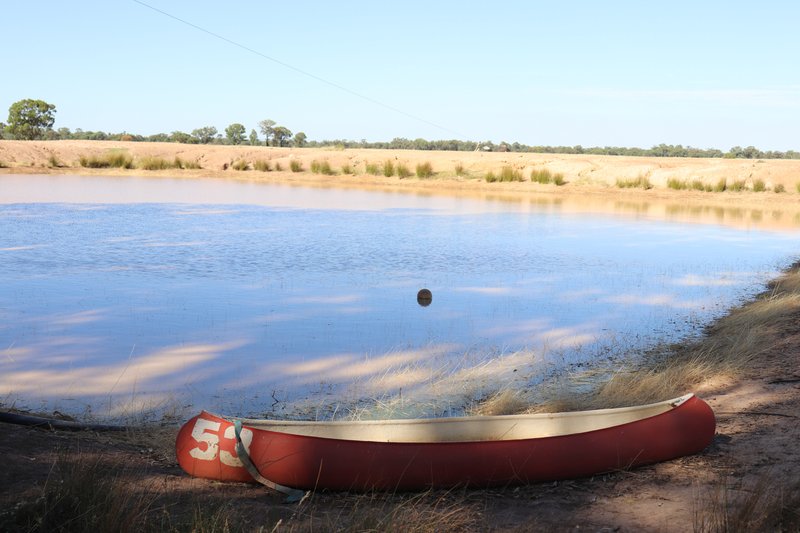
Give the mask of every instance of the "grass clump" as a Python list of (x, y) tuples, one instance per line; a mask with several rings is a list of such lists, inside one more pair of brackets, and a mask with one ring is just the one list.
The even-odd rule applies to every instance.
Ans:
[(755, 482), (742, 486), (740, 482), (732, 484), (724, 477), (705, 497), (699, 504), (699, 508), (695, 509), (693, 531), (701, 533), (760, 531), (800, 531), (800, 514), (797, 510), (800, 505), (800, 483), (795, 482), (790, 484), (775, 486), (774, 481), (766, 475)]
[(667, 188), (675, 190), (684, 190), (688, 188), (688, 183), (684, 180), (680, 180), (674, 177), (667, 180)]
[(201, 169), (202, 167), (198, 161), (192, 161), (183, 159), (176, 155), (173, 163), (173, 167), (177, 169)]
[(457, 162), (454, 168), (455, 174), (455, 175), (460, 177), (465, 175), (466, 173), (464, 165), (460, 162)]
[(485, 181), (489, 183), (493, 183), (498, 181), (498, 177), (495, 175), (493, 171), (489, 171), (485, 176)]
[(134, 167), (133, 158), (127, 154), (120, 152), (112, 152), (101, 156), (80, 156), (79, 161), (81, 166), (87, 168), (119, 168), (130, 169)]
[(753, 191), (756, 192), (764, 192), (767, 190), (766, 183), (761, 179), (756, 179), (753, 183)]
[(317, 174), (330, 175), (334, 175), (335, 173), (330, 164), (327, 160), (319, 161), (313, 160), (310, 165), (311, 172)]
[(378, 176), (376, 175), (380, 175), (380, 169), (378, 165), (374, 163), (365, 163), (365, 172), (368, 174)]
[(234, 162), (231, 166), (234, 170), (241, 171), (247, 171), (249, 168), (249, 164), (247, 160), (238, 160)]
[(289, 164), (290, 165), (290, 169), (291, 171), (296, 173), (298, 172), (302, 172), (303, 170), (302, 162), (298, 160), (294, 159), (292, 159)]
[(383, 164), (383, 168), (382, 172), (385, 177), (390, 177), (394, 175), (395, 171), (394, 163), (390, 160), (386, 160)]
[[(426, 162), (416, 164), (416, 176), (419, 178), (428, 178), (432, 177), (434, 173), (431, 163), (426, 161)], [(460, 175), (457, 169), (456, 174)], [(463, 173), (463, 165), (461, 169)]]
[(145, 170), (162, 170), (174, 168), (174, 164), (172, 162), (160, 157), (148, 156), (141, 159), (137, 162), (136, 167)]
[(776, 184), (773, 189), (775, 193), (782, 193), (786, 192), (786, 189), (784, 185), (782, 184)]
[(504, 166), (501, 170), (499, 176), (499, 182), (520, 182), (524, 180), (523, 176), (521, 172), (509, 166)]
[(280, 162), (276, 162), (275, 165), (275, 171), (283, 171), (283, 167)]
[(349, 163), (341, 166), (341, 173), (343, 174), (350, 175), (354, 174), (354, 168)]
[[(54, 168), (60, 168), (64, 166), (64, 164), (55, 156), (56, 155), (51, 153), (48, 158), (48, 163), (49, 167)], [(1, 162), (0, 163), (0, 167), (2, 167), (3, 166)]]
[(408, 167), (408, 166), (402, 163), (398, 163), (396, 167), (396, 173), (398, 177), (402, 179), (410, 177), (412, 173)]
[(718, 181), (716, 185), (713, 186), (713, 192), (725, 192), (727, 189), (727, 183), (726, 179), (723, 178)]
[(619, 188), (641, 188), (647, 190), (654, 188), (648, 177), (641, 175), (634, 179), (623, 180), (619, 179), (616, 180), (616, 186)]
[(552, 172), (548, 169), (534, 169), (531, 173), (530, 177), (531, 181), (536, 183), (543, 184), (550, 184), (553, 180), (553, 176)]
[(738, 192), (745, 191), (747, 188), (745, 180), (736, 180), (730, 185), (729, 189), (734, 192)]
[(254, 170), (262, 172), (268, 172), (272, 171), (272, 167), (269, 160), (257, 159), (253, 163)]

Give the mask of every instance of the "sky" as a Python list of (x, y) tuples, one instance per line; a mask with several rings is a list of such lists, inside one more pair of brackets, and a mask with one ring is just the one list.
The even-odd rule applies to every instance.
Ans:
[(149, 135), (214, 126), (222, 133), (232, 122), (244, 124), (248, 132), (266, 118), (315, 140), (336, 139), (387, 141), (395, 137), (519, 142), (530, 145), (651, 146), (662, 143), (718, 149), (752, 145), (764, 150), (800, 150), (800, 67), (800, 1), (684, 1), (662, 2), (622, 1), (415, 1), (241, 1), (227, 3), (203, 0), (2, 0), (0, 7), (0, 121), (6, 121), (6, 108), (22, 98), (41, 99), (57, 106), (55, 127)]

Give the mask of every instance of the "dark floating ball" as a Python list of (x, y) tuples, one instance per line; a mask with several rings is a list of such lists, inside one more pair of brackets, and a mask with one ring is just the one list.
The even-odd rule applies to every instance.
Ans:
[(417, 301), (420, 306), (426, 307), (432, 303), (432, 294), (430, 290), (423, 288), (417, 294)]

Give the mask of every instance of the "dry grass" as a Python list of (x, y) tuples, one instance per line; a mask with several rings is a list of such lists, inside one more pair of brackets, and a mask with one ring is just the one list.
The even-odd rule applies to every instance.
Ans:
[(488, 416), (518, 414), (524, 412), (530, 408), (530, 404), (520, 391), (516, 391), (511, 389), (503, 389), (478, 402), (473, 406), (467, 410), (469, 415), (482, 416)]
[(751, 486), (741, 486), (741, 484), (732, 484), (724, 478), (711, 492), (700, 499), (698, 506), (694, 511), (694, 531), (698, 533), (716, 533), (766, 531), (800, 531), (800, 482), (787, 486), (773, 486), (770, 478), (764, 477)]

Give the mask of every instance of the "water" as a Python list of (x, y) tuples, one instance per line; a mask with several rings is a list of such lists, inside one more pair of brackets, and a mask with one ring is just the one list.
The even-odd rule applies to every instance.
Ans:
[[(294, 188), (233, 182), (24, 176), (2, 178), (4, 200), (0, 204), (0, 393), (7, 405), (110, 416), (185, 406), (253, 415), (290, 410), (299, 402), (356, 402), (363, 396), (445, 397), (455, 405), (477, 391), (490, 390), (515, 379), (522, 386), (567, 366), (635, 353), (655, 343), (687, 336), (759, 288), (797, 255), (799, 234), (604, 215), (567, 212), (556, 205), (524, 207), (510, 203), (369, 192)], [(415, 298), (423, 286), (433, 291), (432, 305), (424, 307)]]

